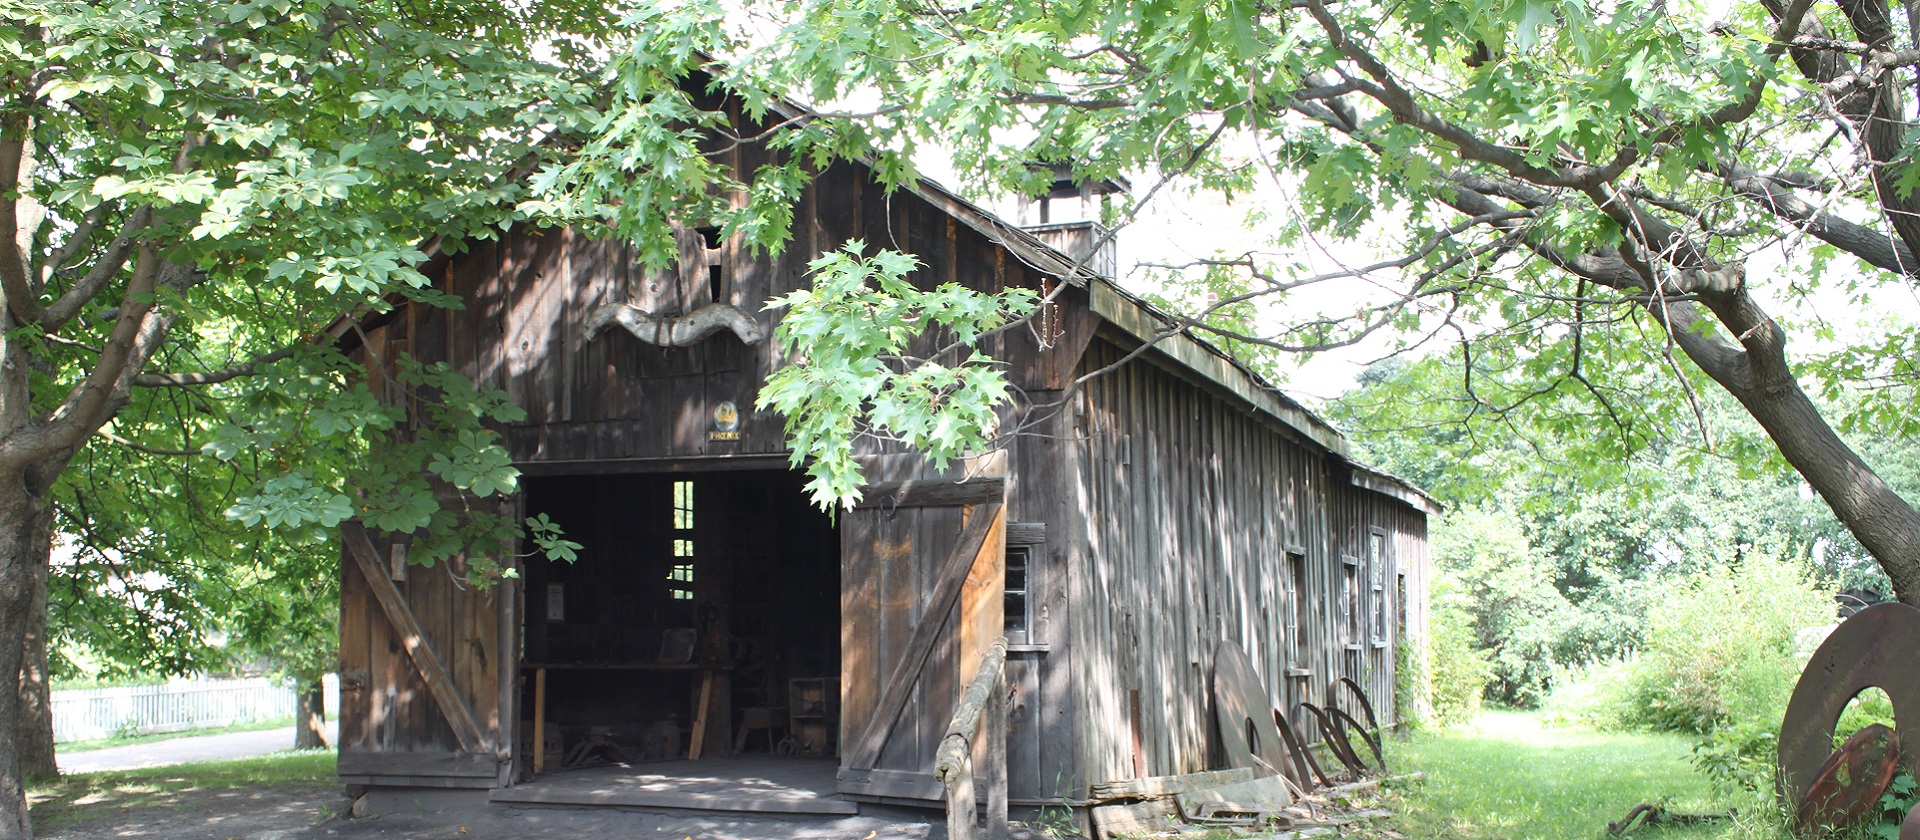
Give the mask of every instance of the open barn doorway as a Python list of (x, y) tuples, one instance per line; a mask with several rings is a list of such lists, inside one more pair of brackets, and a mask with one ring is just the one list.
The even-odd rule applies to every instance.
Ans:
[[(839, 741), (840, 605), (840, 541), (834, 520), (808, 503), (801, 476), (780, 470), (536, 477), (525, 480), (527, 515), (547, 514), (582, 546), (572, 563), (531, 557), (525, 562), (519, 784), (495, 794), (495, 800), (708, 808), (755, 796), (800, 808), (809, 796), (832, 799)], [(823, 813), (852, 805), (832, 800)]]

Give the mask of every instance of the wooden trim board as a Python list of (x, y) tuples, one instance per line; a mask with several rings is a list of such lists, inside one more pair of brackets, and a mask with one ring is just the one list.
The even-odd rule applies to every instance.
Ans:
[(716, 794), (668, 791), (623, 790), (552, 790), (530, 785), (515, 788), (497, 789), (488, 797), (491, 802), (524, 804), (662, 808), (714, 811), (790, 814), (853, 815), (860, 811), (855, 802), (835, 798), (805, 798), (743, 795), (735, 793)]
[(489, 787), (497, 771), (498, 759), (490, 752), (447, 753), (431, 752), (383, 752), (340, 751), (337, 760), (339, 776), (395, 776), (468, 777), (486, 780)]

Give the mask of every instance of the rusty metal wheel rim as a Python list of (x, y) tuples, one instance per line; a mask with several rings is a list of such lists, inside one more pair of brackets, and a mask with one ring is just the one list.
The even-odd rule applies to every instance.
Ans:
[(1351, 746), (1349, 737), (1342, 722), (1351, 723), (1354, 729), (1370, 748), (1375, 757), (1377, 771), (1383, 774), (1387, 771), (1383, 753), (1377, 739), (1365, 729), (1360, 726), (1359, 722), (1344, 710), (1333, 707), (1329, 712), (1341, 740), (1346, 743), (1348, 751), (1359, 761), (1361, 756)]
[[(1868, 687), (1879, 687), (1889, 695), (1894, 711), (1896, 731), (1920, 731), (1920, 655), (1920, 609), (1896, 601), (1869, 606), (1842, 622), (1814, 652), (1796, 685), (1784, 715), (1777, 751), (1779, 772), (1776, 792), (1781, 802), (1792, 808), (1804, 797), (1819, 767), (1833, 751), (1832, 740), (1839, 717), (1849, 702)], [(1908, 773), (1920, 779), (1920, 750), (1912, 750), (1902, 765)]]

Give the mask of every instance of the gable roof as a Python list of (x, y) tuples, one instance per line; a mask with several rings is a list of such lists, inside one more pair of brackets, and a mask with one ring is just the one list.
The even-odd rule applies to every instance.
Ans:
[[(1025, 230), (1002, 219), (924, 177), (902, 187), (1002, 247), (1037, 270), (1088, 289), (1093, 313), (1119, 330), (1152, 347), (1150, 351), (1204, 382), (1229, 394), (1352, 468), (1350, 482), (1355, 486), (1395, 498), (1431, 516), (1441, 513), (1445, 507), (1427, 492), (1405, 480), (1354, 461), (1345, 434), (1224, 351), (1185, 328), (1170, 315), (1057, 250)], [(801, 111), (784, 115), (791, 119)]]

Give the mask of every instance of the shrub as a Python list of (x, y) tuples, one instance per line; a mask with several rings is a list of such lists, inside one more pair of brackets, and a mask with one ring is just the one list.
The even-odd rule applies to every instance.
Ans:
[[(1492, 701), (1515, 706), (1535, 706), (1545, 696), (1557, 651), (1568, 643), (1568, 630), (1579, 624), (1575, 611), (1555, 585), (1557, 572), (1554, 560), (1536, 549), (1529, 540), (1526, 524), (1517, 514), (1503, 509), (1466, 507), (1452, 512), (1434, 528), (1434, 566), (1455, 583), (1453, 591), (1462, 614), (1469, 616), (1470, 640), (1486, 673), (1480, 681)], [(1459, 673), (1465, 679), (1476, 673), (1471, 669)]]
[(1732, 568), (1720, 567), (1704, 572), (1679, 585), (1664, 604), (1649, 611), (1645, 642), (1621, 698), (1625, 707), (1615, 710), (1623, 722), (1706, 735), (1723, 728), (1776, 728), (1804, 662), (1795, 647), (1797, 631), (1831, 621), (1831, 601), (1799, 567), (1769, 557), (1749, 556)]
[(1469, 719), (1480, 711), (1483, 695), (1493, 673), (1487, 655), (1475, 647), (1476, 635), (1473, 618), (1443, 576), (1434, 587), (1429, 631), (1428, 666), (1433, 723), (1444, 725)]

